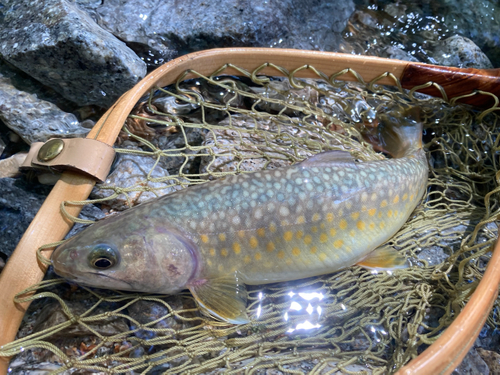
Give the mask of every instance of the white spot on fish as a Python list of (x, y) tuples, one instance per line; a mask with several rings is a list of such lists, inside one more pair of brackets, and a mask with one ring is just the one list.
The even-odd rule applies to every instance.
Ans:
[(281, 206), (279, 210), (279, 213), (283, 216), (287, 216), (291, 213), (290, 212), (288, 208), (284, 206)]

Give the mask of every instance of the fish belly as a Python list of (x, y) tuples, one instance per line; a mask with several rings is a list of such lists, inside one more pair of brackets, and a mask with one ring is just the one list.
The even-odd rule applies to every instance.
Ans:
[(192, 192), (195, 202), (184, 210), (185, 219), (178, 218), (178, 224), (189, 228), (192, 239), (198, 247), (202, 277), (212, 278), (238, 272), (246, 284), (259, 284), (292, 280), (329, 273), (353, 265), (393, 236), (404, 224), (424, 193), (427, 181), (427, 163), (423, 151), (414, 156), (383, 161), (359, 163), (341, 163), (325, 166), (293, 167), (230, 177), (219, 183), (200, 187)]

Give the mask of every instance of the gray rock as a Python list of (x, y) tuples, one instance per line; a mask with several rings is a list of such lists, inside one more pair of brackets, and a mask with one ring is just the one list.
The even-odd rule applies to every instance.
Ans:
[(417, 59), (409, 53), (400, 48), (393, 46), (389, 46), (382, 51), (382, 56), (380, 57), (386, 57), (388, 58), (402, 60), (414, 62), (418, 62), (419, 60)]
[(230, 0), (218, 1), (188, 0), (181, 3), (173, 0), (149, 2), (138, 0), (123, 1), (113, 0), (105, 2), (94, 10), (98, 15), (98, 23), (121, 40), (138, 43), (157, 51), (176, 50), (183, 53), (209, 48), (237, 46), (288, 47), (321, 50), (336, 50), (342, 32), (350, 15), (354, 10), (353, 1), (347, 0), (342, 2), (334, 1), (323, 2), (315, 0), (305, 2), (300, 0), (272, 1), (261, 0), (253, 1), (247, 0), (236, 2)]
[[(68, 321), (69, 319), (59, 302), (53, 302), (43, 307), (34, 323), (33, 332), (40, 332)], [(127, 322), (124, 318), (116, 316), (110, 316), (91, 322), (87, 322), (90, 328), (96, 331), (103, 336), (113, 336), (128, 331), (129, 329)], [(93, 335), (94, 333), (83, 325), (76, 323), (61, 331), (55, 332), (49, 337), (52, 339), (62, 337), (72, 338), (76, 336), (84, 336)], [(91, 306), (83, 302), (66, 300), (65, 302), (72, 314), (79, 316), (88, 311)], [(93, 311), (93, 315), (105, 313), (110, 310), (100, 306)]]
[(433, 2), (431, 6), (437, 8), (433, 11), (444, 18), (447, 28), (454, 31), (455, 33), (471, 39), (488, 57), (496, 68), (500, 65), (500, 40), (498, 37), (498, 30), (500, 30), (500, 19), (497, 14), (500, 14), (500, 7), (497, 2), (492, 1), (478, 2), (474, 0), (444, 0), (439, 2)]
[(75, 115), (63, 111), (50, 102), (38, 99), (37, 94), (30, 94), (26, 92), (18, 90), (12, 83), (10, 78), (0, 76), (0, 118), (5, 124), (8, 127), (20, 136), (26, 143), (30, 144), (34, 142), (42, 142), (54, 137), (82, 137), (86, 135), (89, 130), (81, 126)]
[[(126, 154), (120, 153), (115, 167), (104, 183), (96, 185), (91, 194), (91, 198), (107, 198), (115, 193), (114, 186), (125, 190), (129, 197), (129, 201), (123, 192), (115, 198), (102, 203), (116, 210), (123, 210), (130, 207), (144, 202), (153, 198), (167, 194), (180, 189), (180, 185), (175, 185), (176, 181), (168, 178), (169, 174), (167, 170), (158, 165), (155, 168), (156, 158), (146, 155), (142, 155)], [(127, 145), (132, 150), (140, 151), (133, 146)], [(148, 174), (151, 170), (150, 179), (147, 180)]]
[(42, 186), (31, 186), (21, 179), (5, 178), (1, 178), (0, 181), (0, 245), (0, 252), (9, 257), (41, 206), (46, 197), (50, 191), (50, 187)]
[(98, 26), (88, 14), (79, 9), (76, 5), (65, 0), (34, 0), (27, 2), (17, 0), (12, 2), (5, 8), (3, 21), (0, 25), (0, 52), (6, 60), (58, 92), (66, 98), (81, 105), (94, 104), (109, 106), (124, 92), (132, 87), (146, 72), (146, 65), (126, 45)]
[(432, 55), (435, 62), (440, 65), (453, 66), (463, 68), (492, 69), (493, 67), (489, 59), (473, 41), (467, 38), (457, 35), (455, 35), (442, 41), (436, 46)]
[(452, 372), (452, 375), (489, 375), (490, 372), (487, 364), (486, 363), (477, 352), (473, 346), (467, 354), (460, 365)]

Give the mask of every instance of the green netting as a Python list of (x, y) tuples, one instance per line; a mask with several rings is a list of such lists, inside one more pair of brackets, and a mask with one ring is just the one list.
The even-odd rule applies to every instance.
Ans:
[[(402, 89), (395, 78), (396, 87), (378, 86), (376, 82), (366, 83), (351, 69), (328, 78), (318, 73), (318, 80), (262, 77), (242, 70), (243, 78), (224, 76), (222, 68), (211, 76), (182, 81), (165, 88), (157, 87), (134, 108), (116, 144), (120, 159), (110, 177), (93, 192), (92, 200), (67, 204), (98, 204), (110, 214), (159, 195), (232, 174), (291, 165), (321, 151), (339, 149), (348, 150), (361, 161), (385, 158), (363, 141), (362, 133), (376, 126), (383, 116), (401, 113), (412, 105), (420, 107), (425, 130), (423, 141), (430, 163), (430, 177), (426, 196), (405, 225), (389, 243), (410, 257), (415, 267), (395, 272), (371, 272), (356, 266), (330, 275), (304, 280), (249, 288), (248, 312), (253, 322), (239, 326), (218, 322), (200, 314), (189, 293), (173, 296), (156, 296), (81, 288), (52, 277), (32, 289), (38, 293), (25, 299), (34, 300), (16, 341), (0, 349), (0, 355), (17, 355), (11, 364), (12, 372), (30, 369), (46, 369), (54, 372), (83, 373), (87, 372), (192, 374), (211, 373), (274, 373), (386, 373), (395, 371), (416, 356), (439, 336), (460, 312), (484, 273), (497, 232), (498, 198), (498, 117), (493, 109), (480, 112), (464, 106), (452, 106), (444, 101)], [(349, 83), (334, 80), (341, 74), (353, 74), (358, 81)], [(498, 325), (498, 315), (490, 315), (488, 324)]]

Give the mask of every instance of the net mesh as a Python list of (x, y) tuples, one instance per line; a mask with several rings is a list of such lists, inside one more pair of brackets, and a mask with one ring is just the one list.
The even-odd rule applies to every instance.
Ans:
[[(119, 157), (107, 181), (96, 187), (89, 201), (65, 204), (96, 204), (109, 215), (161, 195), (228, 175), (290, 165), (324, 150), (348, 150), (357, 159), (364, 161), (385, 158), (362, 139), (362, 133), (376, 126), (382, 115), (401, 113), (410, 106), (420, 106), (425, 131), (423, 141), (430, 165), (430, 176), (424, 200), (389, 243), (411, 259), (415, 267), (395, 272), (371, 272), (356, 266), (332, 274), (309, 279), (249, 288), (248, 315), (253, 318), (251, 323), (237, 326), (219, 322), (200, 314), (190, 294), (163, 296), (90, 289), (69, 284), (49, 274), (46, 280), (17, 298), (33, 301), (16, 340), (0, 349), (0, 356), (15, 356), (11, 363), (11, 373), (20, 373), (36, 369), (59, 373), (149, 373), (184, 374), (289, 373), (293, 374), (368, 373), (379, 374), (393, 372), (408, 362), (438, 338), (462, 309), (484, 273), (497, 234), (498, 196), (498, 117), (493, 109), (479, 112), (465, 106), (452, 106), (444, 101), (402, 89), (396, 78), (394, 87), (376, 85), (377, 80), (367, 83), (354, 71), (346, 70), (328, 78), (318, 72), (318, 79), (278, 78), (266, 77), (240, 69), (243, 77), (224, 76), (223, 66), (210, 77), (191, 72), (198, 77), (184, 82), (182, 75), (176, 84), (164, 88), (156, 87), (138, 103), (128, 118), (116, 144)], [(352, 74), (357, 81), (348, 83), (334, 79), (343, 74)], [(487, 324), (498, 325), (498, 315), (491, 314)]]

